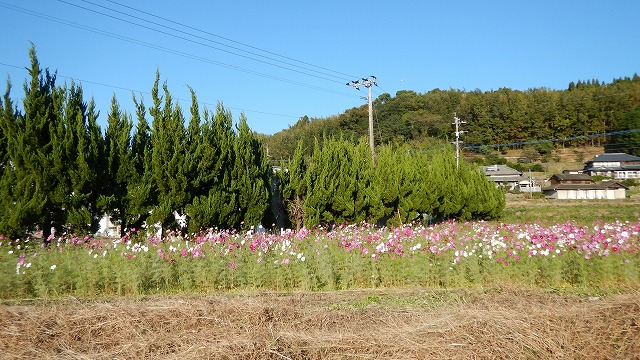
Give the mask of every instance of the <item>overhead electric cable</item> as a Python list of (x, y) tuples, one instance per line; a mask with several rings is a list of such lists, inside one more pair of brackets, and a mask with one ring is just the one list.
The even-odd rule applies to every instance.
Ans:
[(640, 132), (640, 129), (631, 129), (629, 130), (624, 130), (612, 132), (597, 134), (586, 135), (570, 137), (540, 140), (526, 141), (507, 143), (500, 144), (482, 145), (471, 145), (463, 147), (466, 149), (480, 149), (500, 147), (505, 147), (536, 144), (548, 142), (553, 142), (568, 141), (600, 137), (618, 135), (623, 135), (621, 134)]
[(0, 2), (0, 6), (11, 10), (23, 13), (84, 30), (138, 45), (169, 53), (180, 56), (196, 60), (233, 70), (267, 78), (304, 87), (335, 94), (351, 97), (357, 97), (353, 94), (320, 87), (271, 75), (216, 61), (195, 55), (171, 49), (117, 34), (94, 28), (30, 10), (19, 7), (13, 5)]
[[(78, 81), (82, 86), (82, 83), (87, 83), (110, 88), (120, 90), (141, 94), (151, 95), (151, 92), (138, 90), (133, 89), (104, 83), (81, 79), (76, 77), (57, 74), (56, 76), (61, 78), (68, 79), (72, 81)], [(261, 114), (277, 116), (282, 117), (297, 118), (300, 116), (281, 114), (268, 112), (257, 110), (246, 109), (242, 108), (227, 106), (225, 105), (226, 108), (237, 110), (244, 112), (258, 113)], [(8, 64), (0, 62), (0, 65), (20, 69), (25, 69), (24, 67)], [(201, 101), (197, 102), (202, 105), (212, 106), (216, 106), (216, 104), (209, 103)], [(175, 98), (175, 100), (188, 102), (192, 101), (189, 99), (179, 98)]]
[[(179, 22), (154, 14), (111, 0), (106, 0), (106, 1), (137, 12), (177, 25), (181, 26), (185, 28), (197, 31), (207, 35), (211, 36), (236, 44), (285, 59), (291, 61), (338, 74), (343, 75), (342, 79), (350, 79), (355, 77), (349, 74), (316, 65), (273, 52), (260, 48), (225, 37)], [(290, 65), (300, 67), (312, 71), (319, 72), (316, 70), (308, 69), (295, 64), (285, 63)], [(337, 77), (336, 75), (324, 74), (327, 75)], [(259, 56), (263, 56), (265, 55), (254, 54)], [(269, 59), (278, 61), (278, 60), (270, 58)], [(81, 1), (90, 2), (85, 0)], [(132, 15), (126, 14), (128, 15), (134, 17)], [(222, 44), (225, 46), (231, 46)], [(237, 50), (246, 51), (239, 49)], [(98, 6), (103, 6), (95, 4)]]
[[(182, 36), (149, 26), (128, 20), (109, 14), (63, 0), (57, 0), (60, 2), (88, 11), (120, 21), (129, 24), (133, 25), (179, 39), (237, 56), (258, 62), (290, 71), (296, 72), (305, 75), (333, 82), (339, 83), (344, 82), (339, 80), (331, 79), (319, 75), (311, 74), (306, 72), (270, 62), (245, 55), (208, 44)], [(188, 33), (172, 28), (168, 28), (174, 31), (218, 44), (230, 47), (231, 46), (226, 45)], [(125, 15), (144, 21), (145, 21), (157, 26), (165, 27), (164, 25), (130, 15), (126, 14)], [(105, 7), (100, 5), (95, 5), (121, 14), (122, 12)], [(80, 0), (91, 4), (95, 4), (89, 1)], [(258, 55), (253, 53), (248, 52), (253, 55)], [(231, 47), (232, 48), (238, 50), (237, 48)]]

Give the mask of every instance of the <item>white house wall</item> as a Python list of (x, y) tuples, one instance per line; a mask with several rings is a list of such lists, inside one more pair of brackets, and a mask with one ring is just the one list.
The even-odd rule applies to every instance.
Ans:
[(625, 189), (591, 189), (589, 190), (558, 190), (548, 195), (547, 198), (554, 199), (569, 200), (592, 199), (622, 199), (626, 198), (626, 194)]
[(614, 179), (635, 179), (640, 178), (640, 171), (614, 171), (613, 174)]

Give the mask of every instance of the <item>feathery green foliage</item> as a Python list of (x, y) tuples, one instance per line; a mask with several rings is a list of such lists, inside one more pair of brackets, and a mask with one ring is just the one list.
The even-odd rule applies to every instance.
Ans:
[(24, 112), (18, 112), (13, 116), (4, 116), (2, 127), (6, 137), (10, 175), (5, 172), (3, 179), (4, 185), (11, 188), (11, 197), (3, 200), (5, 213), (1, 221), (0, 231), (8, 235), (17, 236), (24, 231), (34, 230), (37, 226), (43, 229), (45, 237), (49, 235), (52, 226), (60, 228), (64, 219), (62, 207), (66, 193), (60, 176), (63, 176), (62, 141), (62, 95), (55, 85), (56, 76), (49, 73), (47, 68), (43, 74), (36, 56), (35, 48), (31, 47), (29, 53), (31, 64), (29, 71), (31, 79), (24, 84), (25, 98), (23, 102)]
[(396, 148), (389, 146), (380, 148), (377, 166), (373, 166), (367, 144), (364, 140), (354, 146), (350, 141), (324, 138), (322, 148), (317, 141), (312, 156), (306, 163), (302, 155), (303, 150), (300, 144), (290, 168), (282, 177), (283, 196), (289, 203), (288, 209), (293, 219), (304, 219), (304, 225), (309, 227), (321, 224), (336, 224), (365, 221), (382, 224), (395, 225), (415, 221), (445, 220), (454, 218), (469, 219), (494, 219), (500, 216), (505, 206), (504, 197), (501, 191), (493, 186), (477, 168), (464, 162), (457, 169), (452, 151), (441, 151), (430, 154), (424, 151), (416, 151), (408, 146)]
[[(148, 109), (152, 122), (147, 121), (147, 106), (134, 96), (136, 126), (130, 114), (122, 110), (114, 95), (107, 118), (107, 128), (104, 135), (97, 123), (98, 116), (92, 99), (87, 106), (80, 86), (55, 86), (56, 77), (47, 70), (41, 71), (34, 48), (30, 48), (30, 81), (25, 83), (25, 96), (21, 112), (11, 98), (11, 83), (7, 81), (7, 89), (0, 103), (0, 209), (4, 215), (0, 220), (0, 232), (15, 239), (41, 229), (46, 240), (52, 228), (57, 232), (88, 234), (95, 232), (101, 215), (106, 214), (121, 227), (121, 235), (128, 229), (159, 225), (164, 231), (188, 226), (193, 231), (208, 227), (237, 228), (261, 223), (269, 207), (270, 195), (270, 171), (261, 139), (249, 128), (245, 116), (241, 116), (235, 133), (231, 113), (219, 104), (214, 114), (205, 109), (201, 115), (196, 96), (193, 90), (188, 127), (179, 104), (174, 102), (166, 82), (160, 90), (160, 75), (158, 70), (152, 90), (152, 104)], [(186, 220), (186, 224), (176, 222), (177, 215)]]
[[(233, 189), (237, 195), (238, 206), (237, 207), (240, 217), (246, 227), (260, 224), (265, 216), (266, 212), (269, 207), (270, 195), (270, 168), (267, 162), (266, 154), (262, 145), (258, 139), (248, 126), (245, 115), (241, 114), (238, 126), (238, 134), (235, 140), (235, 159), (234, 170), (232, 175), (233, 181)], [(241, 224), (235, 224), (234, 228), (241, 227)]]

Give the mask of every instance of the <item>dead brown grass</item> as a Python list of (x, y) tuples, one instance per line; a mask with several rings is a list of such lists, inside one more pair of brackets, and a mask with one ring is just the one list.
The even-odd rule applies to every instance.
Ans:
[(462, 359), (488, 358), (517, 359), (612, 359), (640, 359), (640, 291), (602, 298), (592, 298), (522, 289), (497, 288), (490, 291), (472, 290), (371, 290), (322, 293), (255, 293), (149, 297), (83, 301), (73, 299), (23, 302), (0, 305), (0, 357), (10, 359), (142, 359), (151, 358), (184, 359)]

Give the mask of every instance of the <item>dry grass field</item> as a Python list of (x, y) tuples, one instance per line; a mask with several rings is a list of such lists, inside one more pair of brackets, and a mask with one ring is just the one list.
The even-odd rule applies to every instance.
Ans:
[(0, 308), (0, 358), (9, 359), (374, 359), (640, 359), (640, 292), (597, 297), (519, 288), (495, 286), (491, 288), (442, 290), (416, 289), (365, 290), (322, 293), (226, 293), (202, 295), (86, 300), (69, 299), (41, 301), (35, 300), (3, 304)]

